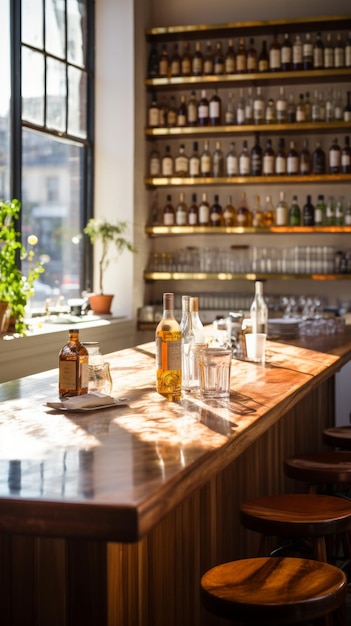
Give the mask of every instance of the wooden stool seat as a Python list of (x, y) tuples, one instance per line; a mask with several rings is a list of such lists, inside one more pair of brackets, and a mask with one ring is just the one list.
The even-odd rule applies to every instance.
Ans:
[(330, 446), (340, 448), (346, 450), (351, 450), (351, 425), (347, 426), (336, 427), (324, 429), (322, 434), (324, 443)]
[(289, 538), (301, 537), (311, 539), (314, 558), (327, 562), (326, 542), (325, 537), (333, 535), (341, 535), (344, 540), (344, 545), (348, 546), (348, 537), (343, 535), (351, 530), (351, 503), (347, 500), (335, 496), (311, 494), (280, 494), (260, 497), (245, 502), (240, 505), (240, 515), (241, 523), (248, 529), (261, 533), (261, 539), (260, 554), (268, 556), (273, 548), (272, 537)]
[(264, 557), (245, 559), (221, 564), (207, 571), (201, 579), (201, 598), (206, 609), (218, 617), (251, 624), (296, 624), (329, 616), (334, 612), (338, 612), (339, 624), (345, 624), (346, 577), (340, 569), (332, 565), (313, 560), (296, 558)]
[(285, 459), (284, 464), (284, 471), (287, 476), (293, 479), (313, 484), (351, 483), (351, 451), (323, 451), (303, 454)]

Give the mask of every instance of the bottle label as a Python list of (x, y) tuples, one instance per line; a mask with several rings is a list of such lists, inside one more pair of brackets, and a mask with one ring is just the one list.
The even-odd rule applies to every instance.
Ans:
[(264, 72), (268, 71), (269, 67), (268, 60), (264, 59), (260, 59), (258, 63), (258, 68), (259, 72)]
[(174, 224), (174, 214), (171, 212), (165, 212), (163, 216), (163, 221), (164, 225), (169, 226), (173, 226)]
[(203, 67), (202, 58), (195, 56), (193, 57), (192, 70), (193, 74), (201, 74), (202, 72)]
[(280, 49), (272, 49), (269, 56), (270, 66), (271, 70), (274, 69), (281, 69), (281, 53)]
[(200, 170), (200, 159), (198, 158), (190, 158), (189, 167), (189, 173), (191, 177), (195, 177), (199, 176)]
[(313, 59), (313, 46), (311, 42), (305, 42), (303, 46), (303, 57), (304, 61), (311, 62)]
[(332, 149), (329, 153), (329, 161), (330, 167), (339, 167), (340, 163), (340, 152), (341, 151)]
[(182, 73), (183, 75), (187, 75), (191, 74), (191, 59), (186, 57), (187, 58), (182, 59), (181, 67)]
[(159, 124), (159, 109), (155, 107), (153, 107), (149, 109), (149, 126), (152, 127), (157, 127)]
[(196, 123), (197, 121), (197, 106), (194, 104), (192, 103), (188, 105), (187, 113), (188, 117), (188, 122), (189, 124)]
[(209, 221), (209, 206), (204, 204), (201, 204), (199, 208), (199, 224), (207, 225)]
[(256, 101), (254, 101), (254, 119), (256, 122), (259, 121), (263, 121), (264, 117), (264, 102), (260, 100)]
[(297, 174), (299, 170), (299, 158), (296, 156), (288, 156), (287, 161), (287, 173), (290, 174)]
[(171, 75), (174, 76), (178, 76), (180, 73), (180, 64), (179, 60), (173, 60), (171, 63)]
[(345, 48), (345, 66), (347, 67), (351, 67), (351, 44), (347, 44)]
[(302, 63), (302, 49), (301, 45), (294, 45), (293, 48), (293, 63), (294, 65), (298, 65)]
[(325, 48), (324, 53), (324, 66), (326, 69), (333, 68), (334, 64), (334, 58), (333, 49), (331, 48)]
[(77, 388), (77, 360), (65, 360), (59, 362), (59, 388), (68, 391), (75, 391)]
[(182, 209), (176, 212), (176, 224), (182, 226), (187, 224), (187, 211)]
[(343, 120), (349, 122), (351, 121), (351, 111), (344, 111), (343, 116)]
[(211, 101), (209, 104), (209, 114), (211, 118), (219, 119), (220, 117), (220, 103), (216, 101)]
[(314, 51), (313, 62), (314, 68), (323, 68), (324, 63), (323, 54), (323, 49), (321, 48), (315, 48)]
[(167, 158), (163, 160), (162, 165), (162, 175), (166, 177), (168, 177), (172, 176), (173, 172), (173, 163), (171, 158)]
[(216, 226), (220, 225), (221, 219), (221, 214), (217, 212), (211, 212), (210, 217), (210, 224), (214, 226)]
[(156, 368), (164, 371), (175, 370), (181, 370), (181, 340), (175, 340), (163, 341), (161, 337), (156, 337)]
[(277, 174), (285, 174), (286, 170), (286, 162), (285, 158), (278, 155), (277, 156), (275, 162), (275, 170)]
[(315, 224), (316, 226), (320, 226), (323, 225), (323, 213), (321, 209), (317, 205), (315, 209)]
[(245, 72), (247, 68), (246, 57), (245, 55), (241, 54), (239, 55), (238, 53), (237, 58), (237, 72)]
[(209, 75), (213, 73), (213, 63), (212, 59), (205, 59), (204, 64), (204, 74)]
[(209, 106), (206, 104), (201, 104), (200, 106), (199, 104), (198, 115), (199, 119), (207, 119), (209, 115)]
[(335, 48), (334, 52), (335, 52), (334, 58), (335, 64), (335, 68), (342, 68), (344, 65), (344, 49), (342, 48)]
[(235, 73), (235, 61), (234, 57), (230, 56), (228, 56), (225, 60), (225, 73), (228, 74)]
[(233, 111), (228, 111), (228, 109), (225, 113), (225, 123), (229, 125), (234, 124), (234, 115)]
[(341, 165), (344, 167), (346, 167), (350, 165), (351, 163), (351, 153), (343, 153), (341, 157)]
[(189, 225), (196, 225), (198, 224), (198, 220), (197, 213), (195, 212), (189, 212), (188, 219), (188, 220)]
[(177, 119), (177, 126), (186, 126), (187, 119), (185, 114), (181, 113), (182, 114), (178, 114)]
[(245, 122), (245, 109), (243, 108), (238, 108), (237, 111), (237, 124), (240, 125), (244, 124)]
[(150, 159), (150, 173), (151, 177), (159, 176), (160, 172), (160, 163), (159, 159), (155, 157)]
[(237, 175), (238, 171), (238, 162), (237, 157), (232, 155), (228, 155), (226, 163), (227, 163), (227, 174), (228, 176), (232, 176)]
[(286, 207), (280, 206), (278, 205), (276, 209), (276, 222), (277, 226), (280, 226), (287, 225), (288, 221), (288, 211)]
[(296, 112), (296, 121), (299, 122), (304, 122), (305, 120), (305, 112), (303, 108), (300, 108), (298, 105)]
[(211, 159), (210, 155), (203, 155), (201, 158), (201, 171), (202, 175), (210, 175), (211, 167)]
[(181, 155), (177, 157), (176, 160), (175, 166), (176, 174), (180, 172), (182, 173), (188, 171), (188, 161), (187, 157)]
[(250, 171), (250, 161), (249, 156), (245, 155), (241, 155), (239, 159), (239, 171), (240, 175), (249, 175)]
[(292, 60), (292, 50), (290, 46), (283, 46), (281, 50), (281, 58), (282, 64), (287, 65), (285, 64), (290, 64)]
[(255, 72), (257, 68), (257, 64), (256, 57), (254, 56), (248, 56), (247, 61), (247, 70), (251, 72)]
[(274, 155), (265, 155), (263, 158), (263, 173), (266, 175), (270, 175), (274, 174), (274, 170), (275, 160)]

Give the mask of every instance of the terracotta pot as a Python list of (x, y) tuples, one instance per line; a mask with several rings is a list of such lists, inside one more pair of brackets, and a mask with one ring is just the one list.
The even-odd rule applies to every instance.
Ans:
[(88, 297), (90, 306), (93, 312), (100, 315), (105, 314), (110, 314), (111, 305), (114, 295), (96, 294), (90, 294)]
[(9, 313), (8, 307), (8, 303), (6, 302), (0, 301), (0, 333), (4, 333), (8, 331), (10, 318)]

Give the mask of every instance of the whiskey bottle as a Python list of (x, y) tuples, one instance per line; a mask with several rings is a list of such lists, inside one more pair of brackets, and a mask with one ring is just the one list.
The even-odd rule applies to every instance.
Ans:
[(71, 397), (88, 393), (89, 372), (88, 367), (88, 350), (79, 342), (79, 331), (76, 329), (70, 329), (68, 342), (62, 348), (59, 353), (59, 395), (60, 399)]
[(248, 227), (252, 226), (252, 215), (248, 207), (247, 203), (246, 192), (241, 192), (240, 199), (237, 210), (237, 225), (241, 227)]
[(174, 170), (174, 163), (172, 155), (171, 157), (170, 147), (168, 144), (165, 148), (165, 153), (163, 157), (162, 156), (161, 167), (161, 173), (163, 177), (169, 177), (173, 176)]
[(343, 110), (343, 120), (349, 122), (351, 121), (351, 91), (347, 91), (347, 102)]
[(198, 217), (199, 209), (197, 203), (197, 196), (195, 192), (193, 195), (192, 193), (192, 203), (189, 207), (188, 214), (188, 221), (189, 225), (195, 226), (199, 224)]
[(307, 195), (306, 203), (303, 208), (302, 217), (302, 221), (304, 226), (314, 226), (315, 224), (315, 209), (311, 201), (311, 195)]
[(243, 143), (243, 147), (241, 152), (239, 156), (239, 175), (242, 176), (246, 176), (250, 175), (250, 157), (246, 140), (244, 140)]
[(245, 103), (245, 124), (253, 124), (253, 102), (252, 87), (248, 87), (247, 92), (247, 97)]
[(213, 227), (220, 227), (222, 224), (222, 207), (219, 203), (219, 196), (216, 194), (214, 197), (214, 202), (211, 207), (210, 210), (209, 221), (209, 225)]
[(181, 58), (178, 49), (178, 45), (176, 42), (174, 45), (173, 53), (170, 62), (170, 73), (171, 77), (181, 76)]
[(233, 196), (229, 195), (227, 201), (227, 203), (223, 210), (223, 225), (227, 227), (237, 226), (237, 221), (236, 212), (235, 208), (232, 202), (232, 197)]
[(231, 125), (235, 124), (236, 120), (235, 101), (234, 103), (233, 93), (229, 91), (228, 97), (227, 106), (224, 119), (226, 125)]
[(296, 121), (296, 107), (294, 99), (294, 94), (290, 93), (288, 98), (287, 111), (287, 119), (288, 123), (295, 123)]
[(275, 210), (275, 218), (277, 226), (284, 226), (288, 225), (289, 219), (289, 209), (288, 205), (285, 200), (285, 195), (284, 191), (280, 191), (278, 203)]
[(154, 92), (152, 95), (151, 103), (148, 109), (148, 126), (151, 128), (155, 128), (159, 126), (160, 113), (156, 95)]
[(301, 122), (305, 122), (306, 120), (306, 114), (305, 107), (304, 94), (300, 94), (299, 96), (299, 100), (297, 104), (296, 111), (296, 122), (300, 123)]
[(166, 127), (167, 125), (167, 115), (168, 111), (167, 98), (164, 94), (161, 97), (161, 102), (159, 106), (159, 126), (162, 127)]
[(180, 192), (179, 199), (179, 201), (176, 208), (175, 215), (175, 222), (177, 226), (182, 226), (187, 225), (188, 221), (188, 208), (185, 202), (185, 196), (183, 192)]
[(323, 194), (319, 194), (317, 200), (317, 202), (315, 208), (315, 226), (325, 226), (326, 224), (326, 206), (324, 196)]
[(287, 156), (287, 174), (290, 175), (295, 175), (299, 174), (299, 164), (300, 159), (299, 158), (299, 154), (295, 147), (295, 143), (294, 141), (290, 141), (290, 147)]
[(158, 73), (159, 77), (168, 77), (169, 67), (169, 61), (168, 57), (167, 46), (163, 44), (160, 56), (159, 55), (158, 68)]
[(292, 45), (288, 33), (285, 33), (284, 36), (283, 42), (281, 48), (281, 70), (284, 71), (290, 71), (292, 68)]
[(159, 56), (157, 47), (155, 43), (153, 42), (151, 46), (150, 53), (149, 51), (147, 70), (147, 74), (149, 78), (156, 78), (158, 75), (158, 62)]
[(213, 59), (212, 45), (211, 41), (207, 41), (206, 44), (206, 50), (204, 58), (204, 74), (208, 76), (209, 75), (213, 75), (214, 72)]
[(182, 338), (180, 327), (174, 315), (174, 293), (163, 293), (163, 316), (156, 329), (156, 334), (155, 338), (156, 346), (156, 391), (163, 396), (169, 401), (175, 401), (179, 400), (181, 396), (182, 380), (181, 366), (182, 356), (182, 352), (181, 348)]
[(287, 114), (287, 105), (288, 107), (287, 100), (285, 94), (285, 90), (284, 86), (280, 86), (279, 93), (279, 95), (276, 102), (276, 115), (277, 121), (280, 125), (280, 123), (285, 123), (288, 121)]
[(281, 46), (279, 42), (276, 34), (275, 34), (269, 50), (269, 67), (270, 71), (281, 71)]
[(310, 93), (307, 91), (305, 94), (305, 98), (304, 102), (305, 108), (305, 122), (311, 122), (312, 120), (312, 103), (310, 97)]
[(303, 148), (300, 154), (299, 169), (300, 174), (305, 175), (307, 175), (311, 174), (311, 156), (310, 152), (308, 148), (308, 140), (304, 140)]
[(343, 107), (341, 93), (339, 90), (335, 92), (333, 107), (334, 105), (334, 117), (335, 121), (342, 121), (343, 119)]
[(202, 192), (202, 197), (201, 202), (199, 206), (199, 225), (202, 226), (208, 226), (209, 224), (209, 219), (210, 209), (209, 204), (207, 198), (207, 194), (205, 191), (203, 194)]
[(250, 73), (256, 73), (258, 68), (257, 50), (256, 49), (254, 43), (254, 38), (250, 38), (249, 42), (249, 46), (247, 52), (247, 72)]
[(316, 142), (316, 147), (312, 155), (312, 174), (326, 174), (326, 155), (324, 151), (321, 146), (320, 142)]
[(216, 177), (223, 177), (224, 175), (224, 157), (223, 152), (221, 149), (221, 145), (220, 141), (216, 141), (215, 148), (215, 150), (213, 154), (212, 162), (213, 176)]
[(159, 152), (157, 148), (157, 145), (155, 144), (149, 156), (149, 173), (150, 177), (156, 177), (160, 176), (161, 170), (161, 160)]
[(275, 104), (273, 98), (269, 98), (267, 102), (265, 113), (265, 120), (266, 124), (272, 124), (276, 123), (276, 109)]
[(342, 174), (347, 174), (351, 173), (351, 156), (350, 137), (346, 135), (344, 145), (341, 151), (341, 165), (340, 170)]
[(198, 143), (196, 140), (193, 144), (193, 152), (189, 159), (189, 176), (192, 177), (198, 177), (200, 174), (200, 156), (198, 150)]
[(335, 222), (336, 226), (343, 226), (344, 224), (344, 212), (343, 201), (342, 197), (339, 197), (336, 203), (335, 210)]
[(278, 149), (275, 156), (275, 174), (278, 175), (285, 175), (286, 173), (286, 159), (285, 146), (285, 142), (284, 138), (280, 138), (279, 141), (278, 145)]
[(266, 198), (265, 202), (264, 215), (264, 226), (269, 227), (275, 225), (275, 211), (272, 200), (271, 195), (267, 195)]
[(230, 146), (228, 153), (226, 157), (226, 174), (228, 177), (237, 176), (238, 174), (238, 157), (235, 148), (235, 143), (231, 141)]
[(228, 43), (228, 48), (225, 55), (224, 60), (224, 73), (227, 74), (234, 74), (236, 71), (236, 57), (232, 39), (230, 39)]
[[(347, 38), (345, 45), (345, 67), (350, 68), (351, 66), (351, 32), (349, 32)], [(346, 226), (346, 221), (345, 224)]]
[(262, 170), (264, 176), (270, 176), (275, 174), (275, 155), (274, 151), (272, 147), (272, 140), (268, 139), (266, 144), (266, 148), (263, 154), (263, 161)]
[(244, 125), (246, 121), (245, 118), (245, 103), (244, 92), (243, 88), (239, 88), (239, 97), (236, 112), (236, 121), (237, 125)]
[(210, 125), (220, 125), (221, 121), (221, 99), (218, 95), (217, 90), (215, 90), (215, 91), (211, 98), (210, 97), (209, 106), (209, 117)]
[(325, 105), (325, 111), (326, 109), (325, 117), (325, 121), (330, 122), (334, 121), (334, 103), (333, 98), (332, 91), (330, 88), (327, 93), (327, 95)]
[(336, 174), (340, 173), (341, 163), (341, 150), (336, 137), (329, 149), (329, 172), (332, 174)]
[(256, 90), (256, 95), (254, 99), (253, 105), (253, 109), (254, 123), (257, 124), (263, 124), (265, 119), (265, 101), (263, 96), (261, 87), (259, 85)]
[(206, 177), (210, 177), (212, 173), (212, 159), (211, 154), (209, 148), (209, 141), (205, 139), (204, 144), (204, 148), (202, 154), (201, 152), (200, 161), (200, 176)]
[(327, 32), (326, 36), (324, 50), (324, 56), (323, 61), (325, 70), (326, 69), (332, 69), (334, 66), (334, 48), (332, 42), (331, 34)]
[(351, 226), (351, 201), (348, 201), (345, 208), (344, 219), (344, 225), (347, 226)]
[(175, 157), (174, 166), (174, 174), (180, 177), (184, 177), (188, 176), (189, 172), (189, 160), (185, 153), (185, 149), (184, 144), (181, 144), (179, 148), (179, 154)]
[(312, 122), (319, 122), (324, 120), (321, 116), (320, 102), (319, 98), (319, 94), (318, 90), (314, 90), (314, 96), (312, 102), (312, 111), (311, 109)]
[(303, 69), (305, 70), (309, 70), (313, 69), (313, 46), (310, 33), (306, 33), (302, 48), (302, 61)]
[(255, 133), (255, 142), (251, 150), (250, 157), (250, 172), (252, 176), (262, 176), (262, 149), (260, 145), (259, 137), (259, 133)]
[(300, 35), (296, 35), (295, 40), (293, 44), (292, 51), (292, 69), (296, 71), (301, 70), (303, 66), (303, 59), (302, 44)]
[(190, 76), (191, 74), (192, 64), (192, 60), (190, 50), (190, 46), (188, 42), (187, 41), (184, 45), (184, 49), (183, 54), (181, 58), (181, 75), (184, 76)]
[(195, 91), (192, 91), (190, 98), (187, 105), (187, 121), (189, 126), (197, 126), (198, 122), (198, 103), (196, 99), (196, 95)]
[(247, 53), (245, 45), (245, 41), (243, 37), (239, 39), (239, 44), (237, 52), (236, 65), (236, 72), (240, 74), (248, 72), (247, 71)]
[(167, 114), (166, 121), (168, 127), (175, 127), (177, 123), (177, 110), (175, 98), (174, 96), (171, 96), (169, 100), (169, 105), (167, 110)]
[(342, 40), (342, 36), (341, 33), (337, 33), (336, 41), (334, 49), (334, 67), (337, 68), (343, 68), (345, 65), (345, 48)]
[(301, 224), (301, 211), (300, 207), (298, 203), (298, 200), (296, 195), (294, 195), (293, 198), (292, 203), (289, 209), (288, 220), (288, 224), (291, 226), (300, 226)]
[(260, 197), (257, 193), (255, 196), (254, 205), (252, 211), (252, 226), (255, 228), (260, 228), (264, 226), (264, 213), (261, 207)]
[(252, 322), (252, 333), (262, 333), (267, 334), (268, 322), (268, 308), (263, 295), (263, 281), (255, 281), (255, 294), (254, 298), (250, 307), (250, 318)]
[(168, 226), (173, 226), (175, 223), (175, 212), (174, 208), (172, 204), (172, 199), (170, 194), (169, 193), (166, 197), (166, 204), (164, 205), (163, 212), (163, 225)]
[(224, 58), (222, 48), (222, 43), (219, 41), (216, 42), (216, 47), (215, 52), (213, 58), (213, 66), (214, 74), (217, 75), (222, 75), (224, 72)]
[(177, 111), (177, 115), (176, 126), (181, 127), (185, 127), (187, 124), (187, 108), (184, 95), (181, 96), (180, 104)]
[(201, 51), (201, 46), (200, 42), (196, 42), (195, 47), (195, 51), (192, 60), (192, 75), (197, 76), (201, 76), (203, 73), (203, 65), (204, 61), (203, 59), (203, 55)]
[(269, 57), (267, 49), (267, 44), (266, 40), (262, 40), (262, 46), (260, 54), (258, 60), (258, 72), (268, 72), (269, 68)]
[(316, 69), (323, 69), (324, 67), (324, 46), (321, 33), (317, 31), (317, 35), (313, 46), (313, 68)]
[(209, 102), (207, 98), (206, 91), (207, 90), (202, 90), (201, 93), (201, 99), (199, 100), (198, 107), (198, 122), (200, 126), (205, 126), (209, 124)]

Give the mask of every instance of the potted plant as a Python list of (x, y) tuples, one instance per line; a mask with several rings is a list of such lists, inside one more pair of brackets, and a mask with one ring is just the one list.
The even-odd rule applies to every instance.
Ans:
[[(131, 252), (136, 252), (136, 250), (131, 242), (125, 236), (128, 227), (127, 222), (121, 221), (113, 224), (104, 218), (91, 218), (82, 231), (89, 237), (91, 244), (101, 243), (101, 251), (98, 260), (99, 275), (98, 284), (98, 293), (89, 294), (89, 304), (94, 313), (101, 314), (109, 313), (114, 295), (110, 294), (105, 294), (103, 285), (104, 273), (112, 260), (118, 258), (125, 249)], [(115, 255), (111, 254), (112, 247), (115, 251)]]
[[(3, 317), (0, 321), (0, 329), (2, 333), (8, 330), (9, 323), (13, 319), (14, 331), (24, 335), (27, 328), (25, 321), (25, 310), (30, 297), (34, 294), (34, 283), (44, 271), (43, 264), (39, 261), (34, 263), (34, 247), (38, 241), (36, 235), (28, 236), (29, 250), (21, 243), (21, 235), (16, 229), (16, 224), (21, 208), (20, 200), (14, 199), (8, 202), (0, 201), (0, 300)], [(27, 276), (23, 275), (17, 261), (27, 259), (28, 267)]]

